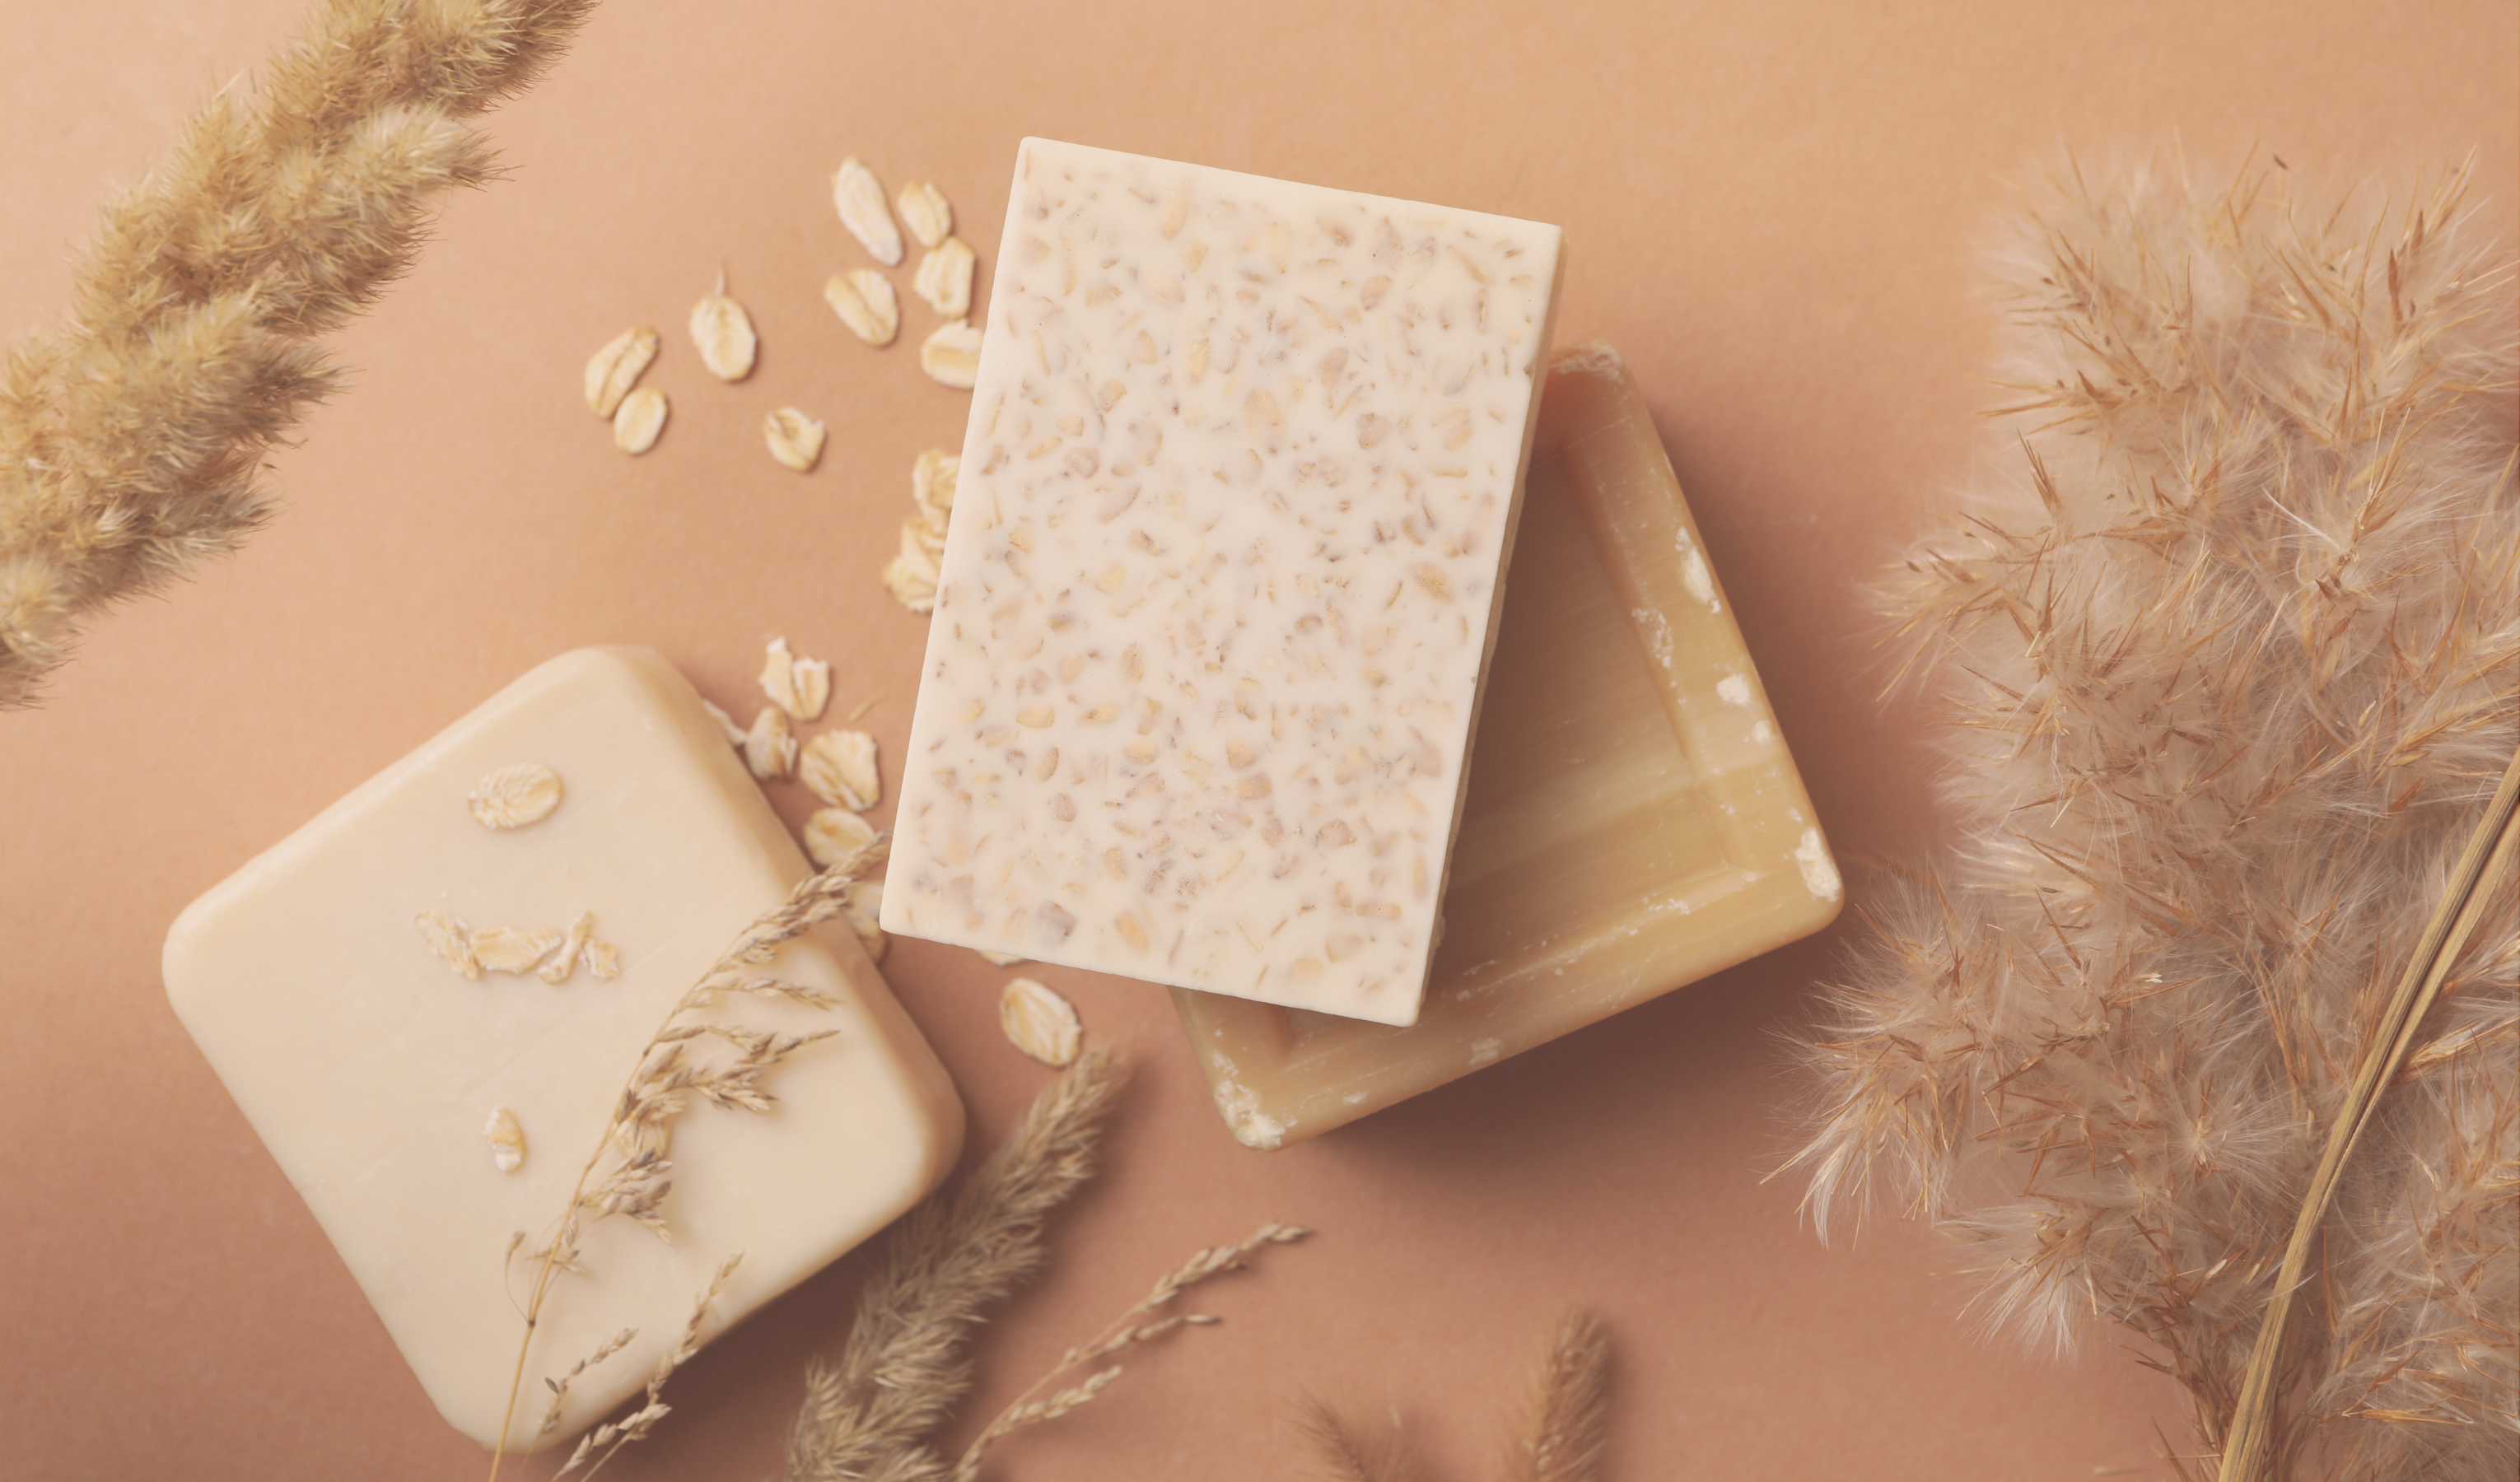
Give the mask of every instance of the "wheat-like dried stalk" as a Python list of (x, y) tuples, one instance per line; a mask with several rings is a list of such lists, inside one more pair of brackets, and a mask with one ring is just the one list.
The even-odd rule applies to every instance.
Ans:
[[(2067, 171), (2009, 275), (2027, 343), (2006, 415), (2023, 453), (2018, 482), (1979, 492), (1960, 530), (1925, 544), (1887, 594), (1913, 661), (1949, 703), (1947, 796), (1966, 840), (1944, 869), (1886, 879), (1867, 913), (1878, 928), (1812, 1055), (1828, 1087), (1822, 1127), (1800, 1155), (1821, 1222), (1879, 1181), (1979, 1247), (1991, 1314), (2064, 1337), (2092, 1317), (2136, 1327), (2190, 1395), (2204, 1450), (2223, 1453), (2297, 1218), (2395, 995), (2520, 735), (2520, 483), (2515, 483), (2513, 277), (2461, 228), (2464, 172), (2420, 195), (2392, 224), (2367, 206), (2297, 207), (2279, 170), (2202, 197), (2158, 176), (2100, 191)], [(2266, 1460), (2275, 1474), (2507, 1480), (2520, 1465), (2520, 891), (2488, 894), (2335, 1181), (2312, 1278), (2291, 1292), (2291, 1329), (2257, 1389), (2277, 1405)]]
[(166, 161), (111, 204), (75, 275), (70, 312), (59, 329), (21, 340), (0, 373), (0, 707), (29, 703), (41, 676), (64, 661), (83, 620), (100, 606), (142, 593), (239, 544), (268, 517), (258, 474), (265, 456), (339, 380), (313, 340), (339, 328), (417, 259), (434, 199), (448, 187), (483, 183), (494, 169), (485, 142), (462, 121), (525, 87), (562, 53), (593, 0), (327, 0), (301, 38), (271, 61), (255, 93), (214, 95), (183, 127)]
[(970, 1327), (1044, 1263), (1043, 1228), (1051, 1212), (1092, 1175), (1101, 1127), (1126, 1076), (1122, 1062), (1106, 1051), (1096, 1049), (1067, 1068), (1043, 1092), (1009, 1138), (953, 1193), (933, 1195), (905, 1218), (891, 1238), (883, 1266), (863, 1290), (850, 1333), (837, 1364), (815, 1361), (806, 1371), (806, 1396), (791, 1433), (785, 1475), (792, 1482), (945, 1482), (953, 1467), (933, 1447), (932, 1437), (969, 1388), (972, 1369), (964, 1349)]
[(1298, 1400), (1294, 1423), (1296, 1439), (1314, 1474), (1325, 1482), (1421, 1482), (1426, 1473), (1415, 1453), (1409, 1450), (1396, 1423), (1365, 1430), (1326, 1399), (1308, 1393)]
[(1565, 1314), (1534, 1377), (1527, 1434), (1516, 1443), (1508, 1459), (1508, 1482), (1597, 1482), (1607, 1438), (1609, 1353), (1607, 1333), (1596, 1315), (1578, 1311)]
[[(798, 884), (785, 901), (756, 919), (674, 1005), (639, 1056), (550, 1236), (528, 1252), (521, 1234), (509, 1244), (511, 1262), (520, 1254), (532, 1267), (516, 1362), (488, 1478), (497, 1481), (523, 1384), (526, 1364), (543, 1310), (562, 1273), (584, 1274), (579, 1238), (589, 1223), (612, 1216), (627, 1217), (670, 1242), (663, 1207), (671, 1189), (670, 1144), (673, 1121), (696, 1101), (763, 1114), (776, 1104), (763, 1082), (795, 1053), (836, 1031), (784, 1034), (694, 1016), (733, 997), (762, 997), (829, 1010), (839, 1002), (829, 992), (747, 971), (772, 962), (782, 945), (846, 911), (849, 887), (883, 862), (889, 848), (889, 832)], [(668, 1354), (651, 1382), (645, 1408), (582, 1444), (569, 1468), (600, 1450), (598, 1464), (630, 1441), (642, 1440), (666, 1412), (657, 1399), (665, 1378), (697, 1350), (698, 1325), (742, 1256), (727, 1259), (697, 1306), (681, 1345)], [(568, 1381), (627, 1343), (635, 1333), (622, 1333), (558, 1379), (538, 1435), (556, 1428)], [(734, 1050), (732, 1056), (705, 1057), (693, 1047), (714, 1040)]]
[(1160, 1277), (1151, 1291), (1091, 1340), (1066, 1350), (1059, 1362), (1012, 1402), (967, 1449), (953, 1473), (954, 1482), (974, 1482), (985, 1451), (1019, 1428), (1058, 1417), (1089, 1402), (1123, 1371), (1117, 1365), (1102, 1369), (1077, 1384), (1041, 1395), (1064, 1374), (1134, 1345), (1161, 1337), (1181, 1327), (1213, 1325), (1222, 1320), (1206, 1314), (1186, 1313), (1141, 1323), (1190, 1287), (1224, 1274), (1244, 1269), (1252, 1256), (1267, 1246), (1295, 1242), (1310, 1234), (1306, 1229), (1271, 1222), (1240, 1243), (1198, 1250), (1181, 1267)]

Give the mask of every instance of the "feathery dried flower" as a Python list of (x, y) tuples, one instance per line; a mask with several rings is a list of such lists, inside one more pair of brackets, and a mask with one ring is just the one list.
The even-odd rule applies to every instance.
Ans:
[[(559, 1274), (584, 1272), (577, 1237), (589, 1222), (618, 1215), (632, 1220), (670, 1243), (662, 1207), (671, 1190), (671, 1122), (695, 1102), (766, 1113), (777, 1100), (763, 1085), (769, 1074), (796, 1053), (835, 1032), (777, 1033), (698, 1015), (729, 998), (759, 997), (829, 1009), (838, 1001), (823, 990), (748, 971), (771, 963), (782, 946), (816, 925), (846, 913), (850, 888), (883, 861), (890, 838), (879, 834), (868, 847), (800, 882), (786, 901), (756, 919), (669, 1010), (642, 1054), (550, 1236), (536, 1249), (518, 1238), (507, 1253), (534, 1264), (500, 1438), (510, 1436), (533, 1337)], [(656, 1397), (665, 1377), (697, 1349), (699, 1322), (735, 1269), (730, 1257), (700, 1300), (680, 1346), (667, 1355), (650, 1388), (646, 1409), (611, 1427), (597, 1448), (642, 1437), (665, 1412)], [(720, 1042), (735, 1054), (706, 1059), (694, 1048), (706, 1040)], [(493, 1450), (490, 1482), (497, 1482), (505, 1445)]]
[(1102, 1127), (1126, 1077), (1122, 1061), (1099, 1049), (1080, 1057), (1038, 1096), (1017, 1126), (966, 1182), (918, 1205), (895, 1230), (881, 1267), (860, 1293), (857, 1315), (838, 1362), (808, 1365), (805, 1398), (790, 1437), (785, 1476), (791, 1482), (851, 1482), (878, 1477), (896, 1482), (944, 1482), (952, 1468), (934, 1449), (933, 1435), (971, 1385), (971, 1366), (963, 1349), (972, 1325), (1045, 1262), (1043, 1228), (1051, 1212), (1091, 1177)]
[(1222, 1321), (1208, 1314), (1183, 1313), (1149, 1322), (1140, 1323), (1191, 1286), (1227, 1273), (1245, 1269), (1251, 1257), (1267, 1246), (1296, 1242), (1310, 1234), (1306, 1229), (1271, 1222), (1242, 1242), (1199, 1250), (1181, 1267), (1159, 1279), (1148, 1295), (1120, 1316), (1096, 1338), (1067, 1350), (1058, 1363), (1017, 1397), (967, 1449), (952, 1474), (954, 1482), (975, 1482), (985, 1450), (1019, 1428), (1062, 1415), (1090, 1401), (1123, 1371), (1118, 1366), (1102, 1369), (1082, 1381), (1038, 1399), (1033, 1398), (1063, 1374), (1133, 1345), (1161, 1337), (1181, 1327), (1213, 1325)]
[[(1868, 912), (1879, 929), (1811, 1054), (1828, 1085), (1822, 1127), (1800, 1154), (1819, 1220), (1885, 1178), (1908, 1207), (1982, 1246), (1992, 1314), (2062, 1337), (2094, 1315), (2145, 1333), (2190, 1395), (2204, 1449), (2223, 1452), (2289, 1235), (2336, 1114), (2520, 731), (2520, 489), (2515, 487), (2513, 278), (2465, 233), (2463, 170), (2413, 203), (2393, 235), (2370, 209), (2304, 210), (2263, 175), (2203, 200), (2159, 177), (2099, 193), (2071, 173), (2038, 214), (2012, 282), (2029, 346), (2013, 387), (2023, 478), (1982, 496), (1958, 533), (1923, 545), (1886, 595), (1902, 634), (1952, 708), (1946, 797), (1967, 823), (1963, 850), (1936, 875), (1893, 878)], [(2297, 1475), (2507, 1479), (2520, 1461), (2513, 1313), (2520, 1305), (2520, 906), (2507, 889), (2485, 901), (2401, 1072), (2376, 1102), (2322, 1226), (2325, 1273), (2303, 1286), (2274, 1391), (2290, 1395), (2270, 1452)], [(2255, 1465), (2235, 1445), (2226, 1474)]]
[(489, 149), (462, 120), (523, 89), (563, 51), (593, 0), (529, 0), (440, 7), (410, 0), (330, 0), (266, 67), (254, 93), (220, 92), (186, 121), (165, 160), (112, 204), (75, 274), (71, 309), (61, 328), (21, 341), (0, 373), (0, 708), (30, 703), (42, 674), (64, 662), (82, 623), (98, 608), (150, 591), (237, 547), (270, 516), (258, 476), (266, 455), (340, 379), (313, 340), (341, 327), (416, 260), (434, 201), (446, 188), (483, 184), (493, 172)]

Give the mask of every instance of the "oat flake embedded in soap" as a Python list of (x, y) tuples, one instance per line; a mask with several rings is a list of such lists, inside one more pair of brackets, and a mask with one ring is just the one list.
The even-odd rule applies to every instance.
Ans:
[(885, 930), (1401, 1025), (1417, 1016), (1515, 513), (1561, 258), (1555, 227), (1031, 139), (1019, 149), (911, 739), (903, 758)]

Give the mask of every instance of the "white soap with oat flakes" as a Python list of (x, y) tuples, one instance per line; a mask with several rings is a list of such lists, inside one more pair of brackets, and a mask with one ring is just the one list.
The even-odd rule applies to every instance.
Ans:
[(1414, 1022), (1429, 964), (1476, 704), (1499, 611), (1562, 258), (1559, 231), (1545, 225), (1034, 139), (1019, 150), (900, 795), (884, 930), (1398, 1025)]

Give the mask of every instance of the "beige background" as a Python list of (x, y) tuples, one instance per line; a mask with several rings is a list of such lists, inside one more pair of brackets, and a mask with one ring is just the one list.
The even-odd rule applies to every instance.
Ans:
[[(40, 709), (0, 718), (0, 1477), (472, 1477), (483, 1454), (440, 1424), (323, 1238), (169, 1014), (156, 972), (163, 928), (192, 896), (537, 660), (590, 641), (652, 644), (734, 707), (771, 632), (836, 660), (838, 696), (894, 745), (907, 726), (921, 626), (877, 589), (919, 448), (957, 442), (967, 399), (846, 338), (818, 299), (828, 273), (865, 260), (832, 218), (825, 181), (843, 154), (942, 185), (989, 265), (1016, 138), (1036, 133), (1562, 223), (1572, 254), (1560, 336), (1615, 341), (1642, 381), (1824, 821), (1843, 855), (1916, 856), (1937, 837), (1917, 717), (1883, 707), (1855, 587), (1989, 447), (1977, 411), (1998, 324), (1972, 266), (2015, 177), (2065, 146), (2102, 162), (2175, 143), (2215, 173), (2270, 150), (2303, 172), (2396, 179), (2476, 150), (2491, 229), (2512, 239), (2520, 47), (2513, 4), (1736, 4), (830, 5), (616, 0), (558, 74), (491, 121), (514, 177), (452, 204), (421, 268), (342, 342), (358, 381), (274, 467), (287, 515), (233, 562), (102, 623)], [(1146, 1354), (1094, 1408), (1008, 1445), (996, 1476), (1279, 1478), (1301, 1472), (1284, 1415), (1305, 1388), (1400, 1419), (1445, 1478), (1485, 1476), (1543, 1330), (1570, 1303), (1607, 1315), (1618, 1359), (1610, 1477), (2167, 1477), (2156, 1430), (2183, 1439), (2184, 1405), (2113, 1331), (2061, 1359), (1980, 1333), (1956, 1247), (1893, 1220), (1823, 1249), (1774, 1167), (1805, 1091), (1780, 1053), (1852, 933), (1841, 928), (1284, 1154), (1240, 1150), (1213, 1115), (1159, 991), (1053, 969), (1098, 1039), (1126, 1046), (1140, 1068), (1102, 1180), (1057, 1226), (1057, 1269), (985, 1335), (978, 1416), (1192, 1248), (1284, 1218), (1322, 1232), (1205, 1299), (1229, 1324)], [(248, 68), (297, 20), (298, 0), (0, 0), (12, 81), (0, 108), (0, 331), (14, 337), (60, 311), (68, 260), (109, 184), (136, 176), (202, 91)], [(773, 1472), (806, 1356), (835, 1350), (864, 1263), (849, 1260), (720, 1342), (674, 1383), (675, 1415), (618, 1476), (750, 1479)], [(984, 1145), (1044, 1080), (994, 1029), (994, 973), (966, 953), (898, 942), (888, 973), (960, 1080)], [(622, 459), (577, 398), (587, 352), (633, 321), (660, 326), (674, 420), (652, 456)], [(765, 334), (760, 371), (737, 388), (707, 381), (679, 327), (721, 264)], [(787, 402), (829, 418), (833, 445), (810, 477), (772, 465), (756, 427)]]

